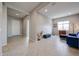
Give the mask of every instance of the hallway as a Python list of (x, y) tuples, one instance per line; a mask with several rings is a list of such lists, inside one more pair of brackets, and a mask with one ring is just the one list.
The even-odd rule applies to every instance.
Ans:
[(6, 56), (67, 56), (71, 55), (72, 57), (72, 55), (77, 56), (79, 56), (79, 50), (72, 48), (68, 47), (65, 41), (61, 40), (60, 40), (58, 36), (54, 36), (48, 39), (41, 39), (40, 41), (32, 42), (29, 43), (29, 46), (27, 46), (27, 41), (29, 41), (25, 38), (27, 37), (21, 36), (16, 36), (14, 37), (8, 38), (8, 42), (7, 46), (3, 47), (3, 55)]

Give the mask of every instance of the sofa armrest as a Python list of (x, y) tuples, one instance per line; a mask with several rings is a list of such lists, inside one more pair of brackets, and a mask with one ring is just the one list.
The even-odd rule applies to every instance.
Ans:
[(67, 41), (66, 41), (69, 46), (79, 48), (79, 38), (78, 38), (75, 36), (67, 36), (66, 39), (67, 37)]

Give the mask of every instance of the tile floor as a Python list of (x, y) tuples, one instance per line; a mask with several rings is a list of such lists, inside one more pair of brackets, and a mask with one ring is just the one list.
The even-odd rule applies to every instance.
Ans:
[(26, 38), (27, 37), (21, 36), (16, 36), (14, 37), (8, 38), (8, 42), (7, 46), (3, 47), (3, 56), (79, 56), (79, 50), (74, 48), (72, 48), (67, 45), (65, 40), (61, 40), (58, 36), (52, 36), (51, 38), (45, 39), (41, 39), (40, 41), (30, 42), (28, 46), (27, 40), (28, 41)]

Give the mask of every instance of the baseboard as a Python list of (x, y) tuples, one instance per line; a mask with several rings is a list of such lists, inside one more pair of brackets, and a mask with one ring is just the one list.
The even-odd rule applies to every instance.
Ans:
[(19, 34), (21, 35), (16, 35), (8, 36), (8, 38), (11, 37), (18, 36), (22, 35), (21, 36), (24, 34)]

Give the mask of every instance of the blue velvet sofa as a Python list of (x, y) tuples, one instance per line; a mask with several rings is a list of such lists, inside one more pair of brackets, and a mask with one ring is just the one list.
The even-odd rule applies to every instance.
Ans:
[(79, 48), (79, 32), (76, 34), (70, 34), (66, 37), (67, 41), (67, 44), (72, 47)]

